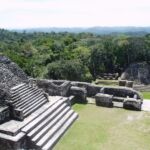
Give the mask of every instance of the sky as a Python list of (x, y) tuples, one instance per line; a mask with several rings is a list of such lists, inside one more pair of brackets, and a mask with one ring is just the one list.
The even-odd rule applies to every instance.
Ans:
[(0, 28), (12, 29), (17, 28), (28, 28), (49, 27), (82, 27), (105, 26), (150, 26), (150, 0), (0, 0)]

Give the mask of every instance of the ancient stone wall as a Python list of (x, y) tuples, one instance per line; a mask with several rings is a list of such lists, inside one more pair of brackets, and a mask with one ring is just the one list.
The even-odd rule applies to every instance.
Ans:
[[(142, 95), (138, 92), (131, 88), (125, 87), (119, 87), (101, 86), (96, 85), (89, 83), (83, 82), (79, 82), (74, 81), (70, 82), (71, 87), (79, 87), (77, 91), (76, 89), (78, 88), (72, 88), (68, 87), (68, 89), (63, 87), (62, 88), (63, 91), (63, 88), (66, 94), (66, 91), (71, 91), (70, 94), (76, 93), (76, 95), (80, 95), (80, 97), (84, 97), (83, 94), (84, 93), (82, 89), (84, 89), (86, 92), (86, 96), (90, 97), (94, 97), (97, 93), (103, 93), (115, 96), (116, 97), (120, 97), (124, 98), (129, 97), (133, 98), (136, 94), (137, 99), (143, 99)], [(53, 85), (52, 87), (52, 83), (58, 84), (59, 85), (63, 85), (63, 84), (68, 81), (60, 80), (48, 80), (44, 79), (46, 80), (37, 80), (37, 85), (41, 88), (43, 88), (45, 92), (49, 93), (51, 95), (60, 95), (60, 91), (59, 86)], [(85, 99), (86, 98), (83, 98), (83, 102)]]
[(148, 63), (144, 62), (142, 63), (136, 63), (132, 64), (122, 73), (121, 78), (123, 80), (131, 80), (135, 82), (135, 83), (144, 84), (150, 84), (150, 65)]
[(2, 55), (0, 55), (0, 83), (5, 84), (6, 87), (10, 87), (9, 88), (14, 86), (22, 82), (28, 82), (28, 78), (27, 76), (21, 68), (16, 64), (6, 57)]
[(5, 84), (0, 83), (0, 106), (5, 106), (6, 104), (6, 100), (10, 100), (11, 98), (11, 94), (9, 90), (9, 87)]
[(38, 87), (43, 89), (44, 91), (50, 95), (55, 96), (53, 95), (66, 96), (68, 95), (69, 89), (71, 86), (71, 82), (69, 81), (65, 81), (61, 82), (63, 81), (58, 82), (51, 80), (39, 79), (41, 80), (36, 80), (36, 82)]
[(143, 99), (142, 95), (138, 92), (130, 88), (126, 87), (104, 87), (103, 92), (103, 93), (116, 96), (117, 97), (125, 97), (123, 98), (128, 97), (126, 96), (133, 98), (136, 94), (137, 99)]

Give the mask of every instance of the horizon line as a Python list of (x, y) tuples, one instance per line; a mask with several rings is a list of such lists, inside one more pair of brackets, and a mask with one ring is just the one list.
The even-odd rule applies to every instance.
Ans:
[(57, 29), (66, 28), (70, 28), (68, 29), (75, 28), (81, 28), (85, 29), (92, 28), (150, 28), (150, 25), (142, 26), (135, 26), (137, 25), (133, 26), (128, 25), (130, 26), (123, 26), (119, 25), (121, 26), (117, 25), (119, 26), (71, 26), (73, 27), (67, 26), (61, 26), (63, 27), (57, 26), (47, 26), (43, 27), (45, 26), (41, 27), (43, 26), (39, 27), (41, 26), (37, 27), (0, 27), (0, 29), (13, 30), (21, 30), (32, 29), (47, 28), (59, 28)]

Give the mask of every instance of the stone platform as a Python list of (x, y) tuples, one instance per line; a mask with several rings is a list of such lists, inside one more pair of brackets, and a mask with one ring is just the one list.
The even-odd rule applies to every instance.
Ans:
[[(13, 89), (13, 94), (12, 99), (7, 102), (10, 107), (12, 111), (12, 114), (10, 114), (10, 118), (0, 125), (0, 149), (5, 150), (31, 149), (40, 150), (51, 150), (61, 137), (78, 117), (78, 114), (74, 112), (71, 108), (69, 104), (69, 97), (55, 96), (54, 97), (50, 96), (48, 97), (37, 88), (28, 87), (28, 86), (23, 84), (14, 88)], [(19, 114), (16, 118), (16, 109), (22, 112), (21, 119)], [(23, 115), (27, 113), (29, 115)], [(33, 94), (36, 93), (36, 95)]]

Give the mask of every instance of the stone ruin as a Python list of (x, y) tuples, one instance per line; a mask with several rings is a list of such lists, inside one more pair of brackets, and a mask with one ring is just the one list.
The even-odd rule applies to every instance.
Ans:
[(57, 82), (58, 81), (46, 80), (47, 79), (41, 80), (35, 80), (33, 79), (38, 87), (42, 88), (44, 91), (50, 95), (57, 96), (57, 95), (64, 96), (68, 95), (68, 92), (71, 86), (70, 81), (62, 81), (64, 80)]
[(6, 86), (6, 88), (10, 88), (20, 83), (25, 82), (23, 83), (28, 83), (28, 77), (24, 72), (18, 65), (13, 62), (8, 58), (2, 55), (0, 55), (0, 84), (2, 84)]
[[(47, 87), (53, 88), (55, 92), (53, 94), (49, 91), (45, 92), (44, 89), (38, 87), (36, 84), (34, 79), (29, 79), (23, 71), (16, 64), (12, 62), (7, 58), (3, 56), (0, 56), (0, 72), (1, 76), (0, 81), (0, 149), (3, 150), (33, 149), (46, 150), (52, 149), (53, 147), (58, 141), (61, 137), (68, 129), (77, 118), (78, 114), (72, 110), (69, 101), (74, 97), (63, 97), (67, 93), (63, 92), (63, 88), (68, 89), (70, 86), (69, 82), (65, 83), (61, 86), (57, 86), (53, 84)], [(49, 97), (49, 94), (56, 95), (64, 95), (57, 97), (53, 98)], [(55, 89), (58, 89), (56, 93)]]
[(141, 63), (136, 63), (130, 64), (126, 70), (122, 73), (121, 78), (123, 80), (129, 80), (133, 81), (138, 84), (150, 84), (150, 64), (146, 62), (139, 62)]
[[(66, 88), (64, 89), (66, 94), (68, 94), (65, 96), (69, 96), (73, 95), (74, 97), (70, 103), (72, 104), (75, 103), (83, 103), (83, 104), (87, 103), (87, 97), (91, 97), (95, 98), (96, 102), (96, 105), (105, 106), (109, 106), (113, 107), (113, 102), (118, 102), (123, 103), (123, 107), (125, 108), (137, 110), (141, 110), (141, 108), (143, 101), (143, 96), (137, 91), (130, 87), (124, 86), (113, 87), (109, 86), (100, 86), (89, 83), (83, 82), (77, 82), (73, 81), (69, 83), (71, 84), (71, 86), (69, 90)], [(58, 89), (46, 89), (48, 88), (47, 84), (51, 82), (54, 84), (57, 84), (55, 83), (62, 85), (66, 82), (66, 83), (69, 81), (57, 80), (46, 80), (41, 79), (36, 81), (39, 88), (41, 88), (45, 89), (49, 91), (54, 90), (60, 90)], [(132, 85), (134, 84), (129, 81), (124, 81), (128, 83), (128, 82)], [(56, 91), (52, 93), (57, 93)], [(60, 94), (59, 94), (59, 95), (63, 96)]]
[(28, 78), (26, 74), (14, 63), (4, 56), (0, 56), (0, 72), (1, 76), (0, 81), (0, 149), (5, 150), (31, 149), (46, 150), (51, 150), (67, 130), (78, 117), (78, 114), (72, 110), (71, 106), (75, 103), (80, 103), (87, 104), (87, 97), (91, 97), (95, 98), (97, 106), (113, 107), (113, 102), (122, 102), (125, 109), (131, 107), (136, 109), (141, 110), (142, 101), (143, 99), (140, 93), (128, 87), (109, 87), (99, 86), (89, 83), (83, 82), (79, 82), (60, 80), (56, 80), (36, 79)]
[(111, 80), (117, 80), (119, 76), (119, 73), (100, 73), (98, 77), (97, 76), (98, 79)]

